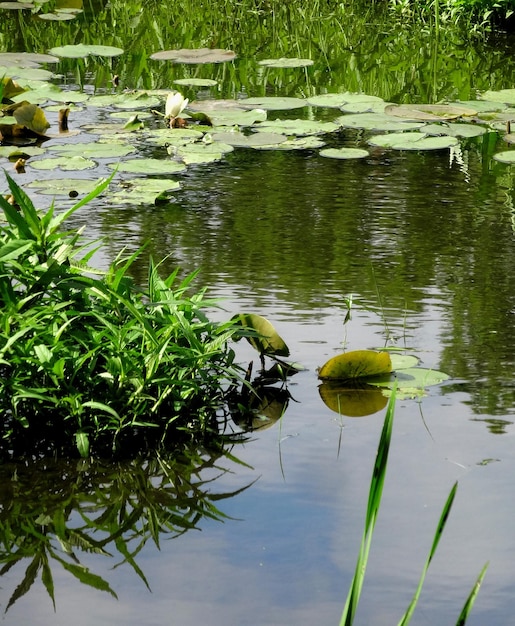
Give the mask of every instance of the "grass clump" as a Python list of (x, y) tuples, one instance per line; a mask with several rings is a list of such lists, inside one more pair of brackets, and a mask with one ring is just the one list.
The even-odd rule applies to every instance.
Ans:
[(234, 363), (234, 352), (227, 342), (244, 331), (232, 321), (222, 324), (211, 322), (202, 311), (206, 304), (204, 290), (188, 296), (193, 274), (180, 281), (176, 271), (164, 279), (151, 261), (146, 288), (137, 288), (127, 273), (139, 253), (123, 261), (119, 258), (98, 278), (85, 270), (95, 250), (82, 244), (80, 232), (63, 232), (61, 228), (68, 217), (105, 189), (110, 181), (104, 181), (92, 193), (66, 211), (56, 215), (53, 206), (46, 212), (37, 211), (29, 198), (7, 174), (11, 198), (0, 197), (5, 222), (0, 224), (0, 397), (1, 439), (4, 456), (22, 455), (31, 449), (38, 453), (79, 451), (82, 456), (125, 454), (136, 448), (163, 446), (219, 434), (226, 407), (227, 392), (241, 382), (241, 368)]

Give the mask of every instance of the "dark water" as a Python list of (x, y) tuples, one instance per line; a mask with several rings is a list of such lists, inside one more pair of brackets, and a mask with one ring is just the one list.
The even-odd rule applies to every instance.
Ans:
[[(280, 424), (253, 434), (251, 441), (233, 451), (249, 468), (222, 458), (219, 464), (227, 469), (206, 488), (209, 493), (231, 493), (253, 483), (248, 489), (216, 504), (229, 518), (221, 522), (202, 517), (197, 527), (176, 538), (162, 536), (159, 552), (150, 539), (137, 557), (152, 593), (128, 564), (112, 569), (122, 559), (80, 551), (80, 561), (108, 581), (120, 599), (81, 584), (55, 561), (53, 568), (57, 613), (39, 579), (4, 617), (5, 624), (114, 624), (305, 625), (338, 623), (358, 551), (370, 475), (385, 412), (358, 419), (342, 417), (331, 411), (319, 397), (316, 369), (342, 349), (395, 347), (419, 356), (422, 366), (445, 371), (452, 378), (420, 400), (399, 400), (383, 502), (373, 543), (358, 623), (385, 626), (398, 622), (413, 594), (443, 505), (453, 482), (459, 481), (458, 495), (412, 624), (454, 624), (484, 562), (491, 563), (469, 624), (510, 624), (513, 610), (513, 525), (515, 384), (514, 172), (490, 160), (496, 135), (463, 142), (459, 151), (412, 153), (377, 150), (361, 161), (331, 161), (312, 151), (290, 153), (237, 150), (219, 164), (189, 168), (170, 204), (156, 207), (118, 207), (99, 201), (76, 219), (87, 224), (88, 237), (105, 236), (107, 245), (97, 260), (104, 265), (126, 245), (130, 250), (148, 241), (148, 251), (170, 271), (178, 264), (187, 272), (200, 268), (199, 281), (226, 309), (212, 314), (222, 320), (241, 310), (261, 313), (271, 320), (290, 347), (292, 358), (307, 368), (290, 380), (291, 400)], [(477, 42), (463, 48), (459, 79), (450, 56), (440, 55), (437, 96), (472, 98), (476, 87), (508, 88), (511, 58), (500, 45), (477, 52)], [(389, 98), (414, 96), (414, 84), (435, 87), (433, 71), (421, 63), (415, 73), (399, 69), (391, 57), (391, 72), (379, 72), (376, 62), (360, 75), (369, 92)], [(312, 77), (315, 93), (327, 84), (341, 90), (347, 77), (334, 50), (328, 58), (335, 71)], [(28, 566), (19, 564), (3, 575), (0, 600), (4, 608)], [(247, 72), (250, 54), (228, 72), (222, 90), (230, 91), (236, 83), (235, 68)], [(275, 90), (284, 85), (292, 96), (306, 82), (286, 73), (281, 86), (269, 79)], [(350, 146), (363, 137), (346, 130), (335, 142)], [(345, 325), (345, 298), (353, 293), (352, 320)], [(16, 499), (7, 493), (1, 505), (5, 520)], [(395, 58), (416, 58), (415, 49), (403, 48)], [(248, 348), (238, 346), (242, 362), (254, 357)], [(207, 467), (200, 476), (212, 479), (218, 472)], [(143, 259), (136, 278), (144, 281), (146, 265)], [(255, 69), (245, 86), (259, 83)], [(363, 68), (371, 54), (364, 44)], [(70, 520), (81, 522), (75, 509)], [(162, 88), (159, 76), (150, 77)]]

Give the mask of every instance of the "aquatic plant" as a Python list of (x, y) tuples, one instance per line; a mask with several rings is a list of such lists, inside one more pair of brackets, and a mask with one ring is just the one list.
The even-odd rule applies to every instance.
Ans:
[(184, 440), (203, 439), (219, 435), (219, 418), (225, 418), (227, 393), (243, 382), (242, 369), (235, 362), (230, 340), (253, 332), (232, 321), (216, 323), (209, 320), (203, 310), (208, 305), (203, 290), (190, 294), (195, 272), (180, 280), (178, 270), (162, 279), (157, 265), (150, 261), (147, 285), (142, 290), (132, 282), (128, 272), (140, 252), (117, 258), (99, 278), (87, 265), (96, 248), (83, 244), (80, 231), (67, 233), (60, 230), (67, 218), (106, 189), (110, 180), (102, 181), (88, 196), (57, 216), (53, 206), (45, 212), (37, 211), (29, 198), (7, 174), (11, 197), (0, 199), (5, 221), (0, 227), (0, 403), (1, 433), (5, 449), (16, 455), (33, 447), (41, 453), (59, 450), (69, 453), (75, 445), (82, 456), (93, 454), (127, 454), (132, 449), (174, 444)]
[[(340, 626), (349, 626), (353, 624), (362, 590), (373, 534), (380, 507), (388, 460), (389, 451), (392, 434), (396, 395), (396, 387), (394, 387), (388, 404), (371, 479), (364, 529), (356, 566), (340, 622)], [(454, 500), (458, 484), (454, 483), (440, 516), (429, 553), (423, 568), (419, 583), (409, 606), (405, 613), (399, 622), (399, 626), (408, 626), (417, 604), (428, 569), (439, 543)], [(481, 571), (472, 589), (456, 622), (456, 626), (464, 625), (473, 606), (488, 566), (488, 562)]]

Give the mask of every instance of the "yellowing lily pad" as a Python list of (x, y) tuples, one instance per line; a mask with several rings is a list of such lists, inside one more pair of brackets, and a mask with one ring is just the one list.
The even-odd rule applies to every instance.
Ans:
[(23, 103), (14, 110), (13, 113), (17, 123), (40, 135), (44, 135), (46, 131), (50, 126), (41, 108), (34, 104), (27, 103)]
[(359, 350), (341, 354), (327, 361), (320, 369), (318, 373), (318, 377), (323, 380), (349, 380), (359, 378), (375, 376), (382, 374), (389, 374), (392, 370), (392, 364), (390, 356), (388, 352), (381, 352), (369, 350)]
[(243, 313), (233, 317), (233, 320), (238, 322), (245, 328), (255, 331), (257, 336), (253, 337), (246, 337), (249, 342), (261, 355), (278, 356), (289, 356), (289, 350), (285, 342), (278, 334), (271, 322), (265, 318), (257, 314), (247, 313)]
[(167, 50), (154, 53), (149, 56), (154, 60), (165, 60), (172, 61), (176, 63), (194, 64), (213, 63), (220, 63), (234, 60), (236, 57), (236, 53), (230, 50), (221, 49), (200, 48), (196, 49), (189, 49)]

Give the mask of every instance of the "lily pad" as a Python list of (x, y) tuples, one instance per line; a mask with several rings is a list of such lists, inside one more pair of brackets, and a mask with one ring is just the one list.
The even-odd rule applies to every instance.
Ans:
[(430, 124), (423, 126), (420, 130), (429, 135), (447, 135), (453, 137), (457, 137), (468, 138), (480, 136), (487, 132), (487, 128), (478, 124), (456, 123), (451, 123), (445, 124)]
[(249, 313), (243, 313), (233, 317), (233, 320), (238, 322), (243, 327), (254, 331), (260, 336), (252, 337), (246, 337), (249, 342), (261, 355), (278, 356), (289, 356), (289, 350), (285, 342), (278, 334), (271, 322), (265, 318), (257, 314)]
[(209, 87), (216, 86), (219, 82), (213, 79), (197, 78), (184, 78), (180, 79), (173, 80), (174, 84), (187, 86), (198, 87)]
[(121, 143), (108, 143), (91, 142), (87, 143), (72, 143), (53, 146), (53, 150), (59, 154), (74, 155), (79, 155), (84, 157), (107, 158), (120, 158), (136, 151), (136, 147)]
[(401, 150), (434, 150), (447, 149), (459, 143), (455, 137), (445, 136), (429, 136), (422, 132), (409, 132), (407, 133), (394, 133), (374, 136), (369, 139), (368, 143), (371, 145), (386, 148)]
[(325, 134), (335, 132), (339, 130), (339, 126), (331, 122), (325, 122), (314, 120), (305, 120), (297, 119), (295, 120), (276, 120), (263, 122), (253, 127), (253, 130), (260, 132), (272, 132), (287, 135), (304, 136)]
[(203, 133), (197, 130), (188, 128), (184, 129), (174, 129), (164, 128), (160, 129), (154, 130), (145, 135), (145, 141), (149, 144), (160, 146), (166, 146), (170, 145), (175, 146), (179, 146), (199, 140), (203, 138)]
[(66, 21), (73, 20), (79, 12), (71, 12), (57, 11), (54, 13), (48, 13), (38, 14), (38, 19), (49, 21)]
[(174, 152), (177, 157), (181, 158), (186, 165), (193, 164), (202, 164), (214, 162), (222, 159), (224, 155), (234, 150), (233, 146), (216, 141), (210, 143), (200, 142), (190, 143), (180, 147), (175, 148)]
[(490, 90), (480, 95), (481, 99), (490, 101), (499, 102), (509, 105), (515, 105), (515, 87), (510, 89), (503, 89), (495, 91), (494, 90)]
[(114, 57), (123, 54), (124, 50), (120, 48), (111, 46), (99, 45), (70, 44), (49, 49), (49, 53), (58, 57), (65, 58), (85, 58), (89, 56)]
[(280, 57), (282, 58), (270, 59), (265, 59), (258, 62), (259, 65), (274, 68), (292, 68), (307, 67), (313, 65), (314, 61), (310, 59)]
[(376, 102), (380, 103), (385, 101), (378, 97), (366, 94), (359, 94), (355, 93), (346, 92), (342, 93), (335, 93), (323, 94), (311, 97), (307, 99), (308, 104), (312, 106), (334, 108), (340, 108), (349, 103), (365, 103), (363, 102), (372, 103)]
[(392, 372), (392, 364), (390, 356), (388, 352), (381, 352), (369, 350), (358, 350), (344, 353), (332, 358), (321, 367), (318, 372), (318, 377), (323, 380), (348, 380), (376, 376), (382, 374), (386, 374)]
[(375, 113), (362, 113), (358, 114), (349, 114), (338, 117), (334, 122), (344, 127), (356, 128), (368, 130), (383, 131), (397, 131), (399, 132), (416, 130), (423, 126), (423, 122), (419, 121), (405, 121), (397, 120), (385, 114)]
[(213, 110), (209, 112), (209, 118), (214, 126), (251, 126), (257, 122), (267, 121), (267, 112), (263, 109), (253, 109), (249, 110), (241, 109), (228, 109), (226, 110), (221, 109), (217, 110)]
[(290, 137), (285, 141), (279, 144), (254, 145), (253, 148), (259, 150), (279, 150), (283, 151), (292, 150), (312, 150), (320, 148), (324, 146), (325, 142), (320, 139), (316, 136), (308, 136), (304, 137)]
[(178, 181), (147, 178), (137, 178), (129, 180), (125, 180), (118, 185), (117, 190), (110, 197), (113, 201), (122, 204), (153, 204), (158, 203), (160, 199), (166, 200), (168, 194), (180, 188), (180, 184)]
[(370, 155), (367, 150), (355, 148), (348, 148), (344, 147), (342, 148), (329, 148), (319, 151), (320, 156), (329, 158), (346, 160), (351, 159), (357, 159), (364, 158)]
[(27, 187), (38, 189), (38, 193), (46, 195), (64, 195), (68, 196), (73, 192), (81, 194), (87, 194), (94, 190), (98, 184), (98, 179), (77, 179), (67, 178), (61, 179), (53, 178), (46, 180), (39, 180), (33, 181), (27, 184)]
[(17, 158), (27, 159), (33, 156), (38, 156), (43, 154), (47, 151), (44, 148), (35, 146), (26, 146), (22, 148), (15, 147), (11, 146), (0, 146), (0, 157), (5, 157), (12, 161), (19, 159)]
[(407, 104), (403, 105), (390, 105), (385, 108), (385, 114), (412, 120), (424, 120), (428, 121), (447, 120), (453, 120), (465, 116), (473, 116), (477, 114), (477, 111), (471, 108), (459, 106), (453, 106), (445, 104), (412, 104), (414, 105)]
[(117, 164), (111, 164), (107, 165), (112, 169), (116, 169), (120, 172), (124, 172), (140, 174), (169, 174), (183, 172), (187, 167), (182, 163), (169, 159), (136, 158), (136, 159), (127, 160)]
[(504, 151), (497, 153), (493, 155), (493, 159), (499, 162), (509, 164), (514, 164), (515, 162), (515, 150), (512, 150), (508, 151)]
[[(0, 76), (8, 76), (12, 78), (19, 79), (46, 81), (54, 77), (54, 73), (48, 70), (37, 67), (14, 67), (0, 66)], [(4, 93), (4, 97), (9, 97)], [(18, 93), (22, 93), (19, 90)], [(12, 95), (17, 95), (16, 93)]]
[(290, 110), (304, 107), (308, 104), (305, 99), (290, 97), (252, 97), (241, 100), (241, 106), (245, 108), (261, 108), (267, 110)]
[(385, 108), (389, 105), (385, 101), (382, 100), (378, 101), (362, 101), (350, 102), (343, 105), (340, 108), (341, 111), (347, 113), (371, 113), (384, 114)]
[(111, 94), (91, 97), (88, 102), (89, 106), (100, 107), (104, 107), (113, 106), (117, 108), (128, 109), (153, 108), (160, 106), (162, 101), (159, 97), (150, 95), (145, 91), (122, 94)]
[(93, 161), (82, 156), (65, 156), (67, 157), (48, 158), (31, 162), (31, 167), (40, 170), (53, 170), (58, 168), (65, 171), (77, 171), (94, 168), (97, 164)]
[(362, 385), (355, 387), (344, 385), (340, 382), (324, 382), (319, 387), (319, 393), (324, 403), (333, 411), (341, 415), (345, 415), (349, 417), (361, 417), (373, 414), (384, 409), (388, 402), (388, 399), (382, 391), (376, 387), (366, 385)]
[(217, 141), (237, 147), (242, 147), (251, 148), (268, 145), (280, 144), (286, 141), (287, 136), (274, 133), (254, 133), (250, 135), (245, 135), (237, 130), (233, 132), (219, 132), (213, 133), (212, 138)]
[(38, 134), (43, 135), (50, 126), (49, 122), (46, 118), (42, 109), (36, 105), (26, 102), (28, 103), (23, 103), (15, 109), (14, 108), (13, 114), (18, 124)]
[(477, 112), (475, 114), (486, 112), (494, 112), (503, 110), (507, 105), (503, 103), (499, 102), (484, 100), (471, 100), (467, 101), (448, 102), (449, 106), (463, 106), (471, 109)]
[(369, 384), (390, 390), (396, 383), (398, 391), (402, 393), (405, 397), (413, 396), (414, 397), (425, 395), (425, 390), (427, 387), (439, 384), (450, 378), (446, 373), (440, 371), (424, 368), (415, 367), (398, 370), (388, 376), (380, 377), (367, 381)]
[(172, 61), (176, 63), (194, 64), (213, 63), (220, 63), (234, 60), (236, 57), (236, 53), (230, 50), (222, 49), (199, 48), (197, 49), (187, 49), (169, 50), (161, 51), (151, 54), (150, 58), (154, 60), (165, 60)]
[(0, 54), (0, 64), (5, 66), (28, 67), (37, 67), (41, 64), (54, 64), (60, 62), (58, 57), (46, 54), (25, 52), (5, 52)]

